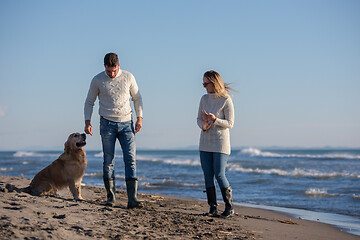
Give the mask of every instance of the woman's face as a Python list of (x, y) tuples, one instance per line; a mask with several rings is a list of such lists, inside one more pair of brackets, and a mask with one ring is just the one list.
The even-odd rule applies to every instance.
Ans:
[(214, 92), (214, 87), (213, 83), (212, 83), (205, 77), (203, 77), (203, 85), (205, 89), (206, 87), (207, 93), (214, 93), (215, 91)]

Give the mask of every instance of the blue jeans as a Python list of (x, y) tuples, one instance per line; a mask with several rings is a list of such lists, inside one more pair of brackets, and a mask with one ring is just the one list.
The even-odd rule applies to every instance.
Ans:
[(125, 180), (136, 179), (136, 150), (134, 129), (132, 121), (124, 122), (113, 122), (105, 119), (101, 117), (100, 122), (100, 131), (102, 142), (104, 156), (103, 169), (103, 178), (115, 178), (114, 163), (115, 147), (116, 139), (118, 139), (122, 148), (124, 164), (125, 164)]
[(200, 151), (200, 159), (203, 172), (204, 173), (205, 183), (206, 188), (215, 187), (214, 178), (215, 177), (218, 183), (220, 188), (227, 188), (230, 186), (225, 174), (226, 167), (228, 158), (229, 158), (229, 155), (221, 153), (213, 152), (208, 152)]

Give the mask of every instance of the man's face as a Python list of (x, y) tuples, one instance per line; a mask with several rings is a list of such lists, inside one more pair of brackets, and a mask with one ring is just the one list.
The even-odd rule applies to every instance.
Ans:
[(115, 78), (115, 77), (119, 71), (119, 65), (120, 67), (119, 63), (116, 67), (110, 67), (106, 65), (105, 66), (105, 70), (107, 75), (111, 78)]

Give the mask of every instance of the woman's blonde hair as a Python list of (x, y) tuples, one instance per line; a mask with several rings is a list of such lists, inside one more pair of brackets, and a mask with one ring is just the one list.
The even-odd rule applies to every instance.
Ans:
[(228, 83), (224, 83), (219, 73), (213, 70), (211, 70), (204, 73), (204, 77), (210, 81), (214, 86), (214, 90), (216, 95), (220, 97), (230, 97), (229, 91), (235, 91), (231, 88), (230, 88)]

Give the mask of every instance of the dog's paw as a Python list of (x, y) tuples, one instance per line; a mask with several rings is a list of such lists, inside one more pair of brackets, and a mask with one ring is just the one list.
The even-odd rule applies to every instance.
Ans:
[(76, 197), (75, 200), (78, 201), (84, 201), (84, 197), (83, 199), (80, 195), (80, 197)]

